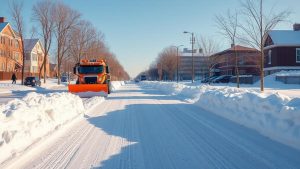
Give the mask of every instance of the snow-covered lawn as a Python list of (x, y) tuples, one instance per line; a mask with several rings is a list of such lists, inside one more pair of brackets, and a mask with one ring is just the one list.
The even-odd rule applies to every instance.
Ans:
[[(177, 84), (176, 82), (141, 82), (140, 85), (144, 87), (149, 87), (158, 89), (168, 94), (177, 96), (205, 109), (245, 126), (256, 130), (262, 134), (270, 138), (280, 142), (300, 149), (300, 91), (298, 91), (291, 97), (285, 95), (280, 92), (276, 92), (277, 89), (268, 89), (269, 91), (263, 94), (257, 91), (260, 90), (247, 87), (238, 89), (234, 87), (222, 86), (221, 85), (213, 86), (202, 84), (195, 84), (181, 83)], [(287, 87), (284, 89), (288, 90)]]
[(11, 80), (4, 81), (0, 81), (0, 93), (11, 93), (11, 91), (29, 91), (44, 90), (49, 89), (47, 90), (56, 89), (66, 89), (68, 82), (62, 82), (59, 86), (57, 83), (57, 79), (49, 78), (50, 79), (46, 79), (46, 83), (43, 82), (43, 78), (41, 82), (42, 83), (40, 87), (38, 86), (33, 87), (31, 86), (27, 86), (21, 85), (21, 81), (19, 80), (18, 79), (16, 84), (11, 84)]
[[(300, 97), (300, 85), (298, 84), (285, 84), (279, 81), (277, 81), (275, 80), (276, 76), (298, 76), (300, 75), (300, 71), (282, 71), (265, 77), (264, 79), (265, 93), (268, 94), (272, 94), (277, 93), (281, 94), (286, 95), (292, 98)], [(260, 80), (252, 85), (246, 84), (241, 84), (241, 88), (246, 89), (254, 90), (255, 91), (260, 92)], [(226, 84), (226, 86), (235, 87), (236, 85), (235, 83), (223, 84), (216, 84), (218, 83), (210, 85), (215, 86), (224, 87)]]
[[(30, 145), (57, 130), (63, 125), (77, 118), (83, 118), (85, 113), (104, 101), (104, 97), (80, 98), (79, 96), (66, 92), (51, 92), (51, 89), (56, 89), (67, 85), (63, 85), (59, 86), (54, 83), (49, 83), (43, 88), (49, 90), (49, 93), (38, 93), (29, 87), (18, 85), (13, 85), (12, 90), (8, 84), (7, 87), (11, 91), (18, 90), (22, 91), (27, 90), (28, 92), (25, 97), (18, 99), (13, 99), (4, 104), (0, 105), (0, 163), (11, 157), (12, 157), (25, 150)], [(115, 91), (125, 82), (112, 82), (112, 86)]]

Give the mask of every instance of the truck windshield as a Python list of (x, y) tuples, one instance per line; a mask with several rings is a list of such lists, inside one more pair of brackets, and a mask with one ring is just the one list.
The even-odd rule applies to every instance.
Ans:
[(80, 66), (78, 70), (79, 73), (82, 74), (95, 74), (102, 73), (103, 71), (103, 66), (101, 65), (99, 66)]

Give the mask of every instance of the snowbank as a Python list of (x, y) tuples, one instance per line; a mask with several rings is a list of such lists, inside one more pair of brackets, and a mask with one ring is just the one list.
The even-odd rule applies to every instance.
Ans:
[[(0, 105), (0, 164), (9, 158), (17, 155), (23, 151), (28, 147), (39, 140), (60, 128), (60, 126), (64, 125), (74, 119), (83, 118), (85, 113), (94, 108), (100, 103), (104, 101), (104, 97), (79, 98), (79, 96), (66, 92), (42, 94), (39, 94), (35, 92), (31, 92), (21, 99), (14, 99), (5, 104)], [(112, 90), (117, 90), (120, 86), (124, 85), (124, 81), (112, 81)], [(27, 90), (29, 87), (18, 85), (13, 85), (14, 89)], [(45, 87), (49, 88), (58, 87), (52, 83)]]
[(115, 91), (119, 88), (125, 84), (124, 81), (111, 81), (111, 85), (113, 85), (111, 87), (112, 91)]
[(0, 105), (0, 153), (1, 151), (0, 159), (0, 163), (24, 150), (33, 143), (37, 141), (52, 132), (59, 129), (59, 127), (76, 118), (82, 117), (85, 112), (94, 107), (97, 103), (101, 103), (104, 99), (103, 97), (95, 97), (84, 100), (77, 96), (70, 93), (63, 92), (62, 93), (39, 94), (32, 92), (27, 94), (24, 98), (11, 100), (6, 104)]
[(300, 76), (300, 71), (292, 70), (290, 71), (281, 71), (274, 74), (277, 76)]
[(229, 87), (214, 87), (206, 85), (193, 86), (189, 86), (182, 84), (163, 82), (142, 82), (141, 85), (145, 87), (154, 87), (168, 94), (175, 95), (185, 98), (187, 100), (191, 101), (196, 105), (245, 126), (256, 130), (262, 134), (270, 138), (280, 142), (300, 149), (300, 98), (292, 98), (278, 93), (265, 95), (252, 90), (240, 89)]

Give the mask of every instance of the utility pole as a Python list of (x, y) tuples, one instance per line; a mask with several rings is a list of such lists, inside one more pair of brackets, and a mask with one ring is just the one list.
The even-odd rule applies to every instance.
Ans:
[(194, 67), (194, 45), (195, 41), (194, 34), (193, 32), (184, 31), (183, 33), (187, 34), (185, 33), (191, 34), (192, 38), (191, 36), (192, 51), (192, 83), (194, 83), (194, 72), (195, 74)]
[(194, 44), (195, 42), (194, 33), (192, 33), (192, 37), (191, 41), (192, 45), (192, 83), (194, 83), (195, 77), (194, 62)]

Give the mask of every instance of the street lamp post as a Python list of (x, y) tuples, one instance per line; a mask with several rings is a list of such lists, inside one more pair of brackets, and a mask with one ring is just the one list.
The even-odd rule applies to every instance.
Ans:
[(194, 34), (193, 32), (184, 31), (183, 33), (187, 34), (185, 33), (191, 34), (192, 38), (191, 37), (192, 51), (192, 84), (194, 81), (194, 73), (195, 75), (194, 70), (194, 45), (195, 41)]
[(179, 76), (179, 72), (178, 74), (179, 68), (179, 48), (184, 45), (180, 45), (178, 46), (173, 46), (171, 47), (175, 47), (177, 51), (177, 84), (179, 80), (179, 77), (178, 79)]

